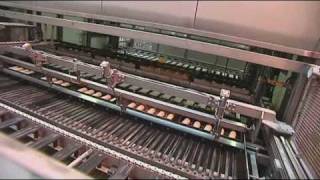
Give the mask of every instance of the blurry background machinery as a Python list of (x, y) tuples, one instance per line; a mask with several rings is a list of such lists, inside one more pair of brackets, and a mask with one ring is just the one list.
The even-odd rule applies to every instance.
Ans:
[[(2, 72), (76, 97), (130, 115), (130, 119), (139, 118), (163, 126), (217, 143), (218, 150), (209, 150), (212, 155), (204, 154), (204, 150), (210, 143), (204, 140), (203, 144), (191, 143), (184, 143), (184, 135), (172, 135), (172, 142), (152, 146), (151, 142), (156, 141), (151, 133), (146, 133), (146, 141), (136, 138), (136, 142), (159, 150), (159, 162), (141, 160), (184, 177), (192, 177), (188, 171), (174, 163), (173, 168), (163, 167), (169, 157), (181, 159), (196, 173), (195, 177), (205, 177), (258, 178), (262, 177), (277, 178), (311, 178), (320, 176), (319, 162), (320, 152), (317, 147), (320, 143), (318, 110), (319, 88), (319, 40), (320, 24), (317, 20), (320, 14), (320, 2), (253, 2), (159, 1), (120, 2), (112, 1), (45, 1), (11, 2), (0, 2), (1, 32), (1, 48)], [(111, 90), (104, 85), (109, 83), (99, 65), (107, 60), (113, 68), (122, 71), (126, 78)], [(28, 88), (27, 84), (18, 82), (16, 86), (3, 85), (3, 92), (24, 96), (13, 89)], [(132, 177), (140, 178), (141, 169), (124, 166), (119, 166), (118, 172), (123, 168)], [(230, 90), (230, 99), (225, 106), (221, 106), (221, 89)], [(120, 137), (129, 139), (135, 136), (120, 129), (116, 133), (116, 142)], [(27, 52), (20, 46), (27, 41), (32, 42), (32, 50)], [(96, 99), (104, 93), (108, 93), (108, 103)], [(54, 82), (69, 83), (70, 87), (61, 87)], [(185, 155), (177, 148), (169, 148), (180, 146), (187, 149)], [(171, 111), (173, 117), (170, 121), (163, 117)], [(135, 125), (131, 132), (138, 132), (140, 125)], [(223, 118), (218, 116), (219, 107), (223, 109)], [(41, 88), (31, 90), (38, 93), (45, 93)], [(88, 123), (92, 126), (101, 123), (99, 120)], [(30, 97), (31, 104), (41, 104)], [(211, 126), (208, 135), (198, 128), (206, 130)], [(202, 157), (212, 158), (209, 164)], [(146, 171), (142, 170), (149, 177), (156, 177)], [(78, 108), (77, 112), (85, 113), (85, 109)], [(3, 81), (15, 81), (5, 76)], [(157, 113), (157, 117), (151, 116), (149, 112)], [(7, 94), (2, 94), (3, 99), (9, 98)], [(234, 171), (238, 167), (244, 167), (238, 172)], [(5, 104), (12, 100), (8, 99), (1, 102)], [(70, 121), (59, 125), (71, 125)], [(13, 104), (8, 106), (21, 110)], [(220, 150), (230, 149), (226, 154)], [(140, 151), (134, 151), (133, 155), (138, 155)], [(216, 155), (219, 159), (215, 166)], [(136, 107), (140, 112), (132, 111)], [(77, 109), (70, 104), (70, 109)], [(90, 129), (85, 131), (91, 135)], [(167, 131), (161, 129), (160, 134)]]

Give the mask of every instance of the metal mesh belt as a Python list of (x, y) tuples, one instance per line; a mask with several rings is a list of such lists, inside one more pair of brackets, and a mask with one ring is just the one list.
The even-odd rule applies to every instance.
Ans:
[(304, 103), (299, 110), (299, 114), (296, 126), (295, 127), (296, 135), (295, 133), (294, 139), (297, 145), (302, 157), (312, 168), (316, 174), (317, 177), (320, 177), (320, 81), (316, 79), (312, 79), (310, 85), (303, 103)]

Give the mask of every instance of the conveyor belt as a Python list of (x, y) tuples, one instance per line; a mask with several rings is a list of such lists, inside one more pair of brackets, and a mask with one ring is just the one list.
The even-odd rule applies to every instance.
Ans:
[[(117, 150), (128, 155), (164, 169), (187, 177), (217, 177), (246, 178), (245, 160), (245, 156), (243, 151), (205, 140), (190, 136), (142, 121), (134, 121), (135, 117), (120, 115), (110, 110), (105, 110), (99, 106), (95, 107), (91, 104), (87, 104), (63, 95), (54, 93), (22, 82), (17, 82), (16, 84), (9, 87), (0, 84), (0, 100), (9, 104), (14, 105), (25, 112), (31, 112), (42, 118), (48, 122), (91, 139), (98, 143)], [(21, 137), (36, 131), (40, 128), (38, 127), (27, 127), (16, 133), (15, 137)], [(65, 153), (61, 153), (61, 155), (53, 155), (62, 159)], [(73, 150), (77, 148), (67, 147)]]
[[(167, 63), (158, 65), (155, 67), (148, 64), (153, 63), (157, 63), (157, 60), (144, 59), (144, 61), (140, 61), (137, 57), (132, 57), (128, 59), (124, 59), (120, 56), (111, 59), (107, 58), (113, 66), (122, 71), (140, 76), (147, 77), (161, 81), (167, 82), (173, 84), (199, 90), (205, 92), (216, 94), (218, 95), (221, 88), (225, 88), (230, 89), (233, 93), (231, 94), (232, 98), (238, 99), (241, 101), (252, 103), (252, 93), (247, 89), (242, 87), (250, 85), (249, 80), (246, 76), (247, 80), (240, 78), (241, 76), (234, 74), (228, 74), (224, 68), (219, 70), (208, 69), (207, 65), (200, 66), (196, 68), (197, 65), (193, 65), (185, 63), (186, 66), (177, 66), (182, 63), (176, 63), (176, 65), (172, 65), (171, 63)], [(59, 47), (59, 51), (47, 46), (37, 46), (36, 48), (55, 54), (59, 55), (64, 56), (74, 57), (82, 60), (88, 63), (99, 65), (104, 58), (100, 57), (95, 59), (88, 56), (87, 53), (79, 51), (75, 52), (70, 50)], [(195, 79), (184, 77), (187, 76), (191, 76), (190, 73), (197, 74), (205, 74), (206, 79), (197, 79), (195, 76)], [(133, 63), (140, 64), (138, 69), (134, 68), (137, 66)], [(241, 72), (241, 74), (248, 76), (249, 72), (245, 73)], [(163, 69), (159, 73), (159, 66)], [(174, 76), (168, 76), (168, 74), (172, 74)], [(56, 66), (58, 69), (63, 67)], [(174, 70), (170, 70), (173, 66)], [(149, 69), (143, 67), (145, 66), (149, 68)], [(133, 62), (132, 59), (136, 59)], [(167, 62), (171, 62), (169, 59)], [(180, 72), (177, 75), (176, 72)], [(228, 77), (233, 77), (231, 79)], [(233, 86), (235, 85), (240, 87)], [(227, 83), (228, 85), (224, 84)]]

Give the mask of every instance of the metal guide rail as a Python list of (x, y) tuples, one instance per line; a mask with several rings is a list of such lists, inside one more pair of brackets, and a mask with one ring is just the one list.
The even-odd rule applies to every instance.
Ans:
[[(136, 75), (146, 77), (176, 85), (193, 89), (213, 94), (219, 94), (221, 88), (228, 89), (232, 92), (231, 97), (232, 98), (248, 103), (253, 102), (253, 96), (247, 86), (247, 80), (249, 77), (248, 72), (246, 73), (242, 72), (242, 76), (235, 73), (227, 73), (223, 70), (210, 69), (206, 65), (200, 66), (200, 65), (187, 62), (183, 62), (167, 60), (165, 64), (158, 62), (158, 57), (152, 57), (152, 55), (145, 55), (136, 53), (137, 57), (121, 53), (107, 53), (103, 51), (97, 53), (93, 52), (89, 54), (84, 50), (78, 46), (68, 45), (58, 43), (53, 46), (37, 46), (36, 49), (62, 56), (67, 56), (77, 58), (89, 63), (98, 65), (105, 59), (111, 63), (113, 67), (125, 72)], [(205, 77), (198, 78), (192, 74), (201, 74), (205, 74)], [(173, 76), (168, 76), (168, 74), (172, 74), (176, 74)], [(111, 58), (103, 58), (105, 56), (109, 57)], [(222, 80), (224, 83), (220, 84)], [(236, 84), (236, 86), (232, 85)]]
[[(50, 84), (46, 81), (42, 79), (45, 78), (39, 74), (33, 74), (33, 76), (27, 75), (11, 70), (12, 68), (8, 69), (3, 69), (3, 72), (41, 85), (52, 89), (57, 90), (70, 95), (105, 107), (124, 113), (150, 121), (154, 123), (166, 126), (176, 130), (204, 138), (209, 140), (214, 141), (238, 148), (243, 149), (245, 148), (242, 142), (243, 140), (241, 137), (245, 132), (238, 128), (233, 128), (231, 127), (227, 128), (222, 124), (226, 122), (222, 119), (220, 125), (222, 129), (219, 129), (223, 135), (225, 131), (229, 131), (234, 130), (235, 135), (237, 138), (231, 139), (221, 135), (218, 139), (214, 134), (211, 134), (212, 130), (212, 126), (210, 131), (202, 131), (198, 128), (194, 128), (193, 126), (190, 126), (191, 121), (190, 119), (189, 125), (183, 124), (183, 120), (179, 120), (183, 117), (177, 115), (173, 120), (169, 121), (165, 119), (145, 113), (138, 111), (134, 108), (134, 109), (130, 108), (126, 108), (125, 111), (121, 111), (121, 106), (117, 105), (115, 97), (110, 96), (109, 100), (106, 100), (84, 94), (74, 90), (81, 88), (81, 86), (74, 85), (68, 88), (58, 85), (54, 84)], [(248, 146), (254, 150), (258, 150), (260, 147), (252, 144)], [(184, 119), (189, 119), (188, 117)]]
[(273, 129), (264, 128), (263, 131), (265, 141), (269, 144), (268, 151), (272, 160), (270, 164), (274, 172), (270, 173), (270, 178), (294, 179), (311, 179), (315, 178), (311, 171), (312, 170), (311, 166), (307, 166), (304, 159), (301, 156), (296, 146), (294, 141), (292, 139), (296, 136), (291, 136), (287, 134), (279, 133), (272, 130)]
[[(182, 176), (192, 178), (198, 178), (215, 177), (222, 178), (244, 178), (254, 176), (256, 177), (257, 168), (256, 157), (250, 157), (257, 154), (249, 150), (239, 150), (235, 148), (231, 148), (220, 143), (215, 143), (204, 141), (194, 137), (189, 137), (180, 133), (163, 128), (153, 126), (147, 123), (139, 123), (131, 117), (123, 116), (119, 117), (116, 112), (108, 111), (90, 105), (86, 105), (76, 100), (66, 98), (65, 95), (48, 92), (34, 86), (19, 82), (12, 81), (7, 79), (0, 79), (1, 85), (0, 101), (6, 104), (1, 104), (2, 107), (15, 112), (37, 123), (69, 137), (77, 136), (76, 140), (85, 144), (93, 146), (100, 150), (114, 155), (121, 153), (129, 155), (137, 160), (127, 157), (128, 161), (133, 162), (141, 160), (154, 166), (150, 166), (140, 162), (135, 164), (174, 178), (180, 177), (165, 171), (173, 172)], [(6, 125), (0, 123), (0, 127), (15, 124), (17, 120), (10, 120), (5, 123)], [(23, 132), (17, 134), (28, 134), (28, 127), (20, 129)], [(29, 96), (25, 96), (25, 92), (29, 92)], [(250, 159), (246, 159), (248, 152)], [(250, 170), (245, 169), (250, 166)]]
[[(189, 89), (183, 88), (165, 83), (160, 82), (151, 80), (146, 78), (136, 76), (128, 74), (126, 74), (125, 82), (129, 83), (132, 82), (137, 85), (141, 85), (142, 86), (150, 89), (154, 89), (160, 91), (164, 90), (168, 92), (168, 94), (179, 94), (180, 97), (198, 102), (200, 103), (207, 104), (210, 98), (217, 100), (219, 99), (219, 97), (205, 93)], [(97, 66), (91, 65), (80, 61), (76, 62), (72, 61), (75, 59), (71, 58), (61, 57), (50, 54), (41, 51), (37, 51), (45, 56), (48, 63), (59, 65), (70, 70), (75, 70), (94, 75), (98, 77), (103, 77), (103, 69)], [(234, 111), (241, 114), (251, 117), (256, 118), (261, 118), (261, 113), (264, 112), (265, 119), (275, 120), (275, 112), (268, 109), (262, 108), (248, 104), (235, 101), (232, 100), (228, 100), (231, 104), (235, 104), (235, 108)], [(13, 47), (7, 47), (4, 51), (16, 54), (23, 56), (28, 56), (26, 51), (22, 48), (11, 46)], [(45, 68), (41, 69), (45, 71)]]
[[(181, 107), (138, 95), (115, 88), (111, 88), (107, 86), (81, 78), (78, 73), (77, 77), (70, 75), (55, 71), (42, 67), (41, 61), (45, 59), (46, 63), (58, 64), (72, 71), (79, 72), (89, 73), (102, 78), (105, 70), (101, 67), (91, 65), (77, 61), (73, 62), (71, 58), (60, 57), (37, 51), (33, 51), (33, 52), (43, 56), (35, 65), (15, 59), (3, 56), (1, 56), (1, 59), (8, 63), (17, 65), (51, 76), (77, 84), (82, 84), (94, 89), (113, 95), (117, 97), (120, 96), (125, 99), (142, 103), (179, 114), (185, 115), (191, 118), (200, 120), (209, 123), (216, 123), (218, 119), (214, 116)], [(202, 93), (192, 90), (182, 88), (164, 83), (162, 83), (148, 79), (130, 75), (125, 73), (125, 82), (131, 82), (151, 89), (155, 89), (161, 91), (165, 90), (169, 94), (173, 95), (177, 94), (181, 97), (193, 100), (200, 103), (211, 105), (215, 108), (218, 106), (213, 102), (218, 102), (220, 98), (208, 94)], [(239, 102), (231, 100), (227, 100), (228, 107), (226, 110), (254, 118), (258, 120), (256, 126), (254, 135), (255, 134), (256, 136), (261, 124), (262, 119), (274, 121), (275, 119), (275, 112), (270, 110)], [(246, 131), (246, 128), (242, 125), (236, 122), (230, 121), (226, 119), (221, 119), (221, 126), (235, 129), (242, 132)], [(24, 56), (27, 56), (25, 49), (17, 47), (8, 47), (5, 51)], [(40, 65), (36, 64), (40, 62)]]

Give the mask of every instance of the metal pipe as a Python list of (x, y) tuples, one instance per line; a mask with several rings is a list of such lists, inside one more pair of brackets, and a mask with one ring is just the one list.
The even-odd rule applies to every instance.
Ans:
[(248, 161), (248, 157), (247, 152), (248, 154), (247, 150), (246, 141), (246, 136), (245, 133), (243, 139), (244, 137), (244, 147), (245, 159), (246, 169), (247, 179), (250, 179), (249, 166)]
[(82, 154), (69, 164), (68, 164), (67, 168), (68, 167), (72, 168), (76, 166), (83, 160), (90, 155), (93, 151), (93, 149), (90, 149), (88, 150)]

